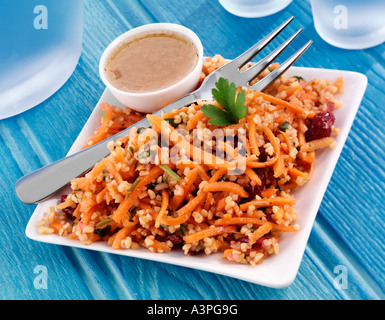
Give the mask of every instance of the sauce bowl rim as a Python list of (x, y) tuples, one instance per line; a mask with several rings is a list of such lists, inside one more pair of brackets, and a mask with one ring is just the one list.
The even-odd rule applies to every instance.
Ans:
[[(102, 55), (99, 64), (99, 73), (102, 81), (108, 88), (122, 95), (137, 97), (143, 97), (162, 94), (168, 92), (177, 87), (189, 79), (192, 75), (196, 73), (198, 68), (201, 69), (203, 61), (203, 47), (200, 39), (192, 30), (182, 25), (171, 23), (153, 23), (140, 26), (132, 29), (122, 34), (116, 38), (107, 46)], [(141, 34), (151, 33), (151, 31), (158, 33), (164, 31), (178, 33), (180, 34), (193, 43), (197, 51), (198, 57), (197, 62), (195, 66), (188, 75), (187, 74), (184, 78), (173, 84), (164, 88), (154, 91), (136, 93), (134, 92), (126, 91), (116, 88), (107, 78), (105, 72), (105, 67), (108, 60), (118, 47), (120, 45), (130, 40), (130, 38), (135, 39), (135, 37)]]

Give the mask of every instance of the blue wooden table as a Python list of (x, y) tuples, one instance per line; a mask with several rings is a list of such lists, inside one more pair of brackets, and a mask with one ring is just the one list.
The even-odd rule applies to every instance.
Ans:
[[(236, 17), (225, 11), (216, 0), (179, 1), (175, 0), (115, 0), (101, 1), (85, 0), (83, 50), (77, 67), (72, 76), (60, 90), (40, 105), (22, 114), (0, 121), (0, 168), (0, 299), (255, 299), (385, 299), (385, 212), (384, 208), (385, 172), (385, 85), (385, 44), (367, 50), (353, 51), (338, 49), (327, 44), (319, 37), (314, 28), (309, 0), (295, 0), (286, 9), (269, 17), (252, 19)], [(103, 50), (115, 37), (134, 27), (153, 22), (170, 22), (182, 24), (196, 32), (201, 39), (207, 56), (218, 53), (227, 58), (234, 58), (258, 40), (264, 34), (292, 15), (297, 17), (281, 37), (281, 41), (300, 27), (304, 28), (297, 47), (289, 48), (288, 53), (293, 53), (302, 41), (313, 39), (314, 44), (295, 65), (300, 66), (351, 70), (366, 74), (369, 81), (366, 93), (320, 208), (296, 279), (288, 288), (272, 289), (219, 275), (161, 263), (32, 241), (25, 236), (25, 228), (35, 206), (21, 203), (14, 191), (15, 182), (22, 176), (65, 156), (88, 118), (104, 89), (98, 74), (98, 63)], [(46, 286), (36, 282), (43, 271), (47, 274)], [(342, 287), (338, 277), (343, 269), (347, 282)]]

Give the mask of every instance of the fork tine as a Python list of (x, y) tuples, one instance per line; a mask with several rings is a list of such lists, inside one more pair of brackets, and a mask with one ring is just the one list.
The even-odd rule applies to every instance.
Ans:
[(247, 69), (241, 73), (244, 80), (247, 84), (249, 83), (263, 71), (287, 48), (302, 31), (304, 29), (300, 28), (299, 30), (264, 58), (259, 61), (253, 66)]
[(283, 63), (277, 68), (275, 70), (252, 86), (249, 85), (248, 87), (253, 89), (257, 91), (261, 91), (265, 89), (279, 77), (296, 62), (301, 55), (309, 48), (312, 43), (312, 40), (310, 40), (300, 49)]
[(247, 63), (251, 60), (261, 51), (280, 33), (294, 18), (294, 16), (293, 16), (287, 20), (265, 37), (246, 51), (232, 61), (231, 65), (238, 68), (239, 69), (241, 68)]

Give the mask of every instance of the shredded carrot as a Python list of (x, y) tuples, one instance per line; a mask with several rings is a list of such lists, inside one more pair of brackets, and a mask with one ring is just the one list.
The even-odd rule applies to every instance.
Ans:
[(260, 154), (257, 141), (257, 133), (256, 135), (257, 128), (256, 124), (254, 121), (253, 117), (251, 116), (249, 119), (248, 125), (249, 125), (248, 129), (250, 146), (251, 152), (255, 154), (257, 157)]
[(200, 191), (196, 197), (191, 198), (187, 204), (177, 211), (179, 217), (173, 218), (165, 216), (164, 216), (161, 221), (162, 224), (167, 225), (174, 226), (182, 224), (187, 221), (190, 217), (193, 210), (202, 202), (203, 202), (207, 195), (207, 193), (202, 191)]
[(159, 212), (156, 218), (155, 225), (156, 228), (159, 228), (161, 222), (163, 217), (167, 212), (167, 210), (169, 202), (169, 196), (166, 190), (164, 188), (162, 191), (162, 198), (161, 207)]
[(256, 207), (257, 208), (271, 206), (275, 205), (279, 206), (284, 205), (288, 205), (293, 206), (295, 203), (295, 198), (293, 197), (275, 197), (271, 198), (263, 199), (259, 200), (255, 200), (245, 203), (241, 204), (240, 207), (242, 211), (246, 211), (249, 206), (252, 205)]
[(328, 146), (333, 147), (335, 140), (333, 137), (326, 137), (324, 138), (323, 138), (311, 141), (306, 143), (301, 147), (300, 152), (308, 152), (323, 148), (327, 147)]
[(119, 230), (116, 235), (112, 244), (112, 247), (115, 249), (120, 249), (121, 247), (121, 241), (123, 240), (135, 229), (138, 222), (138, 219), (136, 219), (128, 225)]
[(307, 173), (299, 170), (298, 169), (293, 167), (288, 170), (289, 175), (292, 177), (306, 177), (307, 175)]
[[(187, 221), (190, 217), (194, 209), (201, 203), (205, 201), (208, 191), (200, 190), (196, 197), (192, 197), (186, 205), (181, 208), (177, 211), (178, 217), (174, 218), (168, 217), (163, 217), (161, 224), (174, 226), (182, 224)], [(220, 179), (224, 172), (224, 170), (218, 170), (210, 179), (208, 185), (214, 183), (219, 179)]]
[(233, 233), (237, 231), (236, 227), (232, 226), (219, 226), (215, 227), (210, 227), (206, 229), (197, 232), (183, 237), (183, 238), (186, 243), (190, 243), (204, 239), (204, 238), (222, 234), (227, 233)]
[(197, 126), (198, 122), (203, 120), (204, 118), (203, 112), (202, 111), (198, 111), (193, 117), (190, 117), (187, 123), (187, 130), (191, 130), (195, 128)]
[(289, 108), (290, 109), (297, 113), (305, 113), (305, 110), (302, 108), (294, 105), (288, 102), (277, 98), (267, 94), (261, 92), (255, 91), (254, 95), (257, 97), (261, 97), (266, 101), (268, 101), (274, 104)]
[(194, 169), (189, 171), (185, 178), (181, 181), (180, 186), (182, 187), (183, 193), (179, 195), (174, 195), (174, 196), (170, 204), (172, 208), (177, 209), (185, 199), (187, 196), (198, 175), (198, 169), (196, 168)]
[(344, 81), (342, 77), (338, 77), (336, 81), (335, 80), (334, 85), (338, 88), (338, 92), (340, 93), (344, 93), (343, 92)]
[(59, 234), (60, 231), (63, 226), (63, 224), (58, 221), (53, 221), (55, 222), (51, 222), (49, 225), (50, 228), (54, 229), (54, 233), (57, 234)]
[(269, 198), (273, 196), (277, 191), (277, 189), (273, 187), (271, 187), (266, 189), (261, 192), (261, 196), (264, 198)]
[(249, 236), (249, 245), (253, 245), (258, 239), (267, 234), (271, 231), (273, 227), (271, 223), (267, 222), (262, 225), (250, 235)]
[(111, 174), (114, 178), (119, 185), (123, 180), (120, 174), (116, 169), (114, 165), (110, 159), (111, 158), (106, 158), (104, 163), (105, 163), (106, 168), (107, 172)]
[(207, 152), (200, 148), (196, 147), (192, 145), (179, 133), (168, 123), (161, 118), (157, 116), (148, 114), (147, 117), (151, 123), (154, 129), (160, 131), (162, 127), (170, 132), (171, 142), (181, 148), (189, 152), (190, 157), (196, 161), (200, 164), (204, 163), (208, 166), (212, 168), (231, 170), (235, 170), (236, 166), (235, 164), (231, 164), (219, 158), (214, 155)]
[(259, 225), (259, 226), (265, 223), (266, 222), (260, 219), (261, 218), (243, 217), (232, 217), (230, 218), (224, 219), (224, 218), (216, 220), (215, 223), (215, 225), (229, 225), (248, 224)]
[(94, 133), (90, 140), (91, 143), (86, 145), (85, 147), (89, 146), (100, 142), (106, 138), (108, 127), (110, 124), (112, 120), (112, 110), (111, 106), (107, 103), (103, 102), (100, 106), (103, 115), (102, 119), (101, 124)]
[(260, 186), (262, 183), (261, 179), (260, 178), (255, 171), (250, 168), (246, 168), (245, 173), (250, 179), (250, 180), (255, 182), (256, 184), (256, 185)]
[(207, 192), (224, 191), (231, 192), (237, 194), (242, 197), (248, 197), (249, 193), (243, 189), (240, 185), (232, 182), (212, 182), (214, 183), (209, 183), (205, 185), (203, 190)]
[(313, 102), (316, 102), (317, 101), (317, 97), (313, 94), (311, 93), (303, 92), (302, 94), (301, 92), (300, 99), (304, 101), (305, 100), (309, 100)]
[(210, 191), (209, 193), (208, 191), (206, 199), (204, 206), (204, 208), (203, 209), (207, 211), (208, 211), (211, 205), (212, 199), (213, 201), (213, 195)]
[(154, 179), (155, 179), (163, 173), (164, 173), (163, 169), (158, 166), (155, 166), (150, 170), (148, 175), (144, 176), (135, 187), (129, 195), (128, 197), (123, 199), (119, 206), (115, 211), (113, 215), (113, 219), (118, 223), (123, 221), (128, 218), (127, 214), (133, 205), (139, 194), (143, 189), (146, 186)]

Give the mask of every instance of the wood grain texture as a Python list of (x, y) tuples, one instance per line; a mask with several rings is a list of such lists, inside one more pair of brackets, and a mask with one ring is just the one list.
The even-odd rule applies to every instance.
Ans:
[[(382, 105), (385, 100), (385, 44), (367, 50), (351, 51), (335, 48), (323, 42), (314, 29), (309, 1), (298, 0), (279, 13), (260, 19), (246, 19), (234, 16), (225, 11), (217, 1), (140, 0), (117, 0), (99, 1), (85, 0), (83, 50), (77, 67), (70, 79), (57, 93), (36, 107), (20, 115), (0, 121), (0, 162), (2, 167), (0, 198), (2, 205), (0, 211), (0, 299), (259, 299), (385, 299), (385, 238), (383, 199), (385, 187), (385, 136), (384, 131), (385, 109)], [(104, 89), (98, 74), (98, 61), (104, 49), (114, 38), (127, 30), (146, 23), (161, 22), (180, 23), (194, 30), (202, 40), (206, 55), (220, 54), (228, 58), (234, 58), (291, 15), (297, 16), (292, 24), (273, 43), (278, 44), (302, 26), (304, 31), (296, 42), (298, 46), (311, 38), (315, 42), (296, 65), (357, 71), (366, 74), (369, 80), (368, 88), (322, 203), (297, 277), (292, 285), (283, 289), (271, 289), (223, 276), (181, 267), (114, 255), (35, 242), (25, 238), (24, 229), (35, 207), (21, 204), (14, 191), (14, 183), (24, 174), (65, 156), (90, 114)], [(48, 273), (48, 289), (36, 289), (34, 268), (39, 265), (46, 266)], [(345, 267), (348, 273), (348, 289), (338, 289), (335, 285), (337, 265)], [(283, 54), (282, 59), (295, 52), (297, 46), (292, 46)]]

